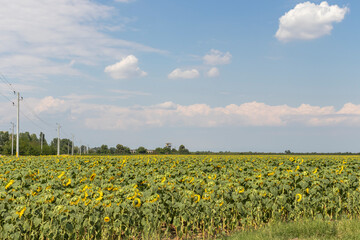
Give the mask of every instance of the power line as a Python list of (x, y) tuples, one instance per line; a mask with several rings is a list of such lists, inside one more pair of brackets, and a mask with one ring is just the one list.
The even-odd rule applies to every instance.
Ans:
[(17, 92), (13, 87), (12, 85), (2, 73), (0, 73), (0, 78), (4, 83), (10, 87), (10, 88), (14, 93), (15, 94)]
[(37, 124), (23, 112), (20, 110), (20, 112), (22, 115), (23, 116), (29, 120), (30, 122), (41, 130), (43, 131), (44, 129)]
[[(0, 92), (0, 96), (1, 95), (15, 106), (16, 105), (18, 110), (17, 117), (18, 115), (17, 126), (17, 147), (16, 145), (17, 157), (19, 154), (19, 148), (18, 144), (19, 140), (18, 141), (19, 135), (19, 113), (30, 121), (31, 123), (42, 131), (45, 132), (43, 127), (40, 126), (35, 122), (26, 114), (22, 111), (20, 109), (20, 100), (22, 100), (23, 100), (23, 97), (20, 99), (20, 95), (18, 91), (16, 91), (16, 90), (7, 78), (1, 72), (0, 74), (0, 79), (3, 83), (9, 87), (9, 88), (13, 93), (18, 95), (17, 104), (13, 101), (7, 96)], [(32, 107), (31, 107), (24, 101), (26, 109), (30, 111), (30, 112), (37, 120), (51, 128), (53, 127), (53, 125), (41, 118)], [(64, 135), (68, 137), (69, 139), (72, 138), (72, 145), (74, 145), (75, 139), (74, 140), (74, 135), (70, 134), (62, 127), (62, 131)], [(82, 140), (78, 138), (78, 139), (75, 140), (80, 144), (80, 148), (81, 148)], [(59, 138), (59, 127), (58, 129), (58, 140)], [(22, 128), (20, 128), (23, 132), (24, 132)], [(73, 154), (73, 150), (72, 148), (72, 152)]]
[(14, 101), (13, 101), (8, 97), (2, 93), (0, 91), (0, 95), (1, 95), (6, 99), (13, 104), (13, 107), (15, 105)]
[(36, 113), (26, 102), (27, 101), (24, 101), (25, 105), (26, 108), (31, 112), (34, 117), (35, 117), (40, 121), (50, 127), (53, 127), (53, 125), (52, 125), (46, 121), (44, 120), (37, 114)]

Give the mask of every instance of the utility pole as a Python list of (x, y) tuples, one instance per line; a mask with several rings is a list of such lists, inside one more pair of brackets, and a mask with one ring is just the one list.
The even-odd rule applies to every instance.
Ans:
[(17, 92), (17, 134), (16, 149), (16, 157), (19, 157), (19, 121), (20, 105), (20, 94), (21, 93)]
[(14, 143), (14, 124), (15, 123), (11, 122), (12, 126), (12, 137), (11, 135), (12, 143), (11, 150), (11, 154), (13, 157)]
[(74, 135), (72, 135), (72, 155), (74, 155)]
[(60, 127), (62, 127), (58, 124), (57, 123), (58, 127), (58, 134), (57, 149), (57, 156), (61, 155), (60, 154)]
[(41, 145), (41, 155), (42, 153), (43, 145), (43, 141), (44, 135), (41, 131), (40, 137)]

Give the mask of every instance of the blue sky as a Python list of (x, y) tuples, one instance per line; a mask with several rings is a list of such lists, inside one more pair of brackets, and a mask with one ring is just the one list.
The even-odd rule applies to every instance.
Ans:
[(360, 3), (356, 1), (298, 1), (292, 0), (224, 1), (108, 0), (104, 1), (74, 0), (40, 0), (10, 1), (0, 0), (0, 72), (7, 78), (0, 81), (0, 130), (9, 130), (11, 121), (16, 122), (16, 109), (8, 99), (15, 100), (11, 87), (21, 92), (24, 99), (22, 103), (21, 131), (44, 132), (48, 140), (56, 136), (56, 122), (63, 126), (62, 137), (69, 138), (74, 133), (77, 143), (96, 147), (103, 143), (113, 146), (119, 143), (134, 148), (142, 145), (151, 149), (171, 141), (176, 148), (182, 143), (191, 150), (281, 152), (287, 149), (300, 152), (360, 152), (357, 137), (360, 133), (359, 54), (360, 31), (358, 30)]

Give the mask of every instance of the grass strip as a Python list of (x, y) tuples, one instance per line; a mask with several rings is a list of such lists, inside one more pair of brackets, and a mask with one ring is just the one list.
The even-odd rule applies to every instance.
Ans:
[(224, 237), (221, 239), (232, 240), (261, 240), (265, 239), (274, 240), (309, 240), (332, 239), (337, 240), (341, 239), (348, 240), (360, 240), (360, 221), (359, 217), (354, 219), (344, 219), (335, 221), (313, 220), (303, 220), (295, 222), (279, 222), (273, 223), (259, 229), (249, 229), (233, 234), (232, 236)]

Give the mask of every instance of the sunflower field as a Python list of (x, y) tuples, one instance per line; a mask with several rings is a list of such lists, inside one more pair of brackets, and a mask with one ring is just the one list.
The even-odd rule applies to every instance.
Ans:
[(167, 156), (149, 155), (147, 156), (86, 156), (0, 157), (0, 239), (119, 239), (190, 238), (195, 235), (208, 238), (217, 234), (231, 232), (246, 226), (257, 226), (276, 220), (286, 221), (304, 218), (320, 218), (335, 219), (341, 216), (354, 216), (360, 213), (360, 156), (288, 156), (284, 155), (252, 156)]

